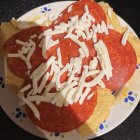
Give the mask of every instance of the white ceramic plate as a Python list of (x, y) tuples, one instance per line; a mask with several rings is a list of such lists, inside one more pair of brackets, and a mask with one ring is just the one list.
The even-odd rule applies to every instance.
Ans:
[[(137, 105), (140, 99), (140, 94), (138, 93), (140, 90), (138, 83), (140, 83), (140, 79), (138, 75), (140, 75), (140, 70), (137, 68), (133, 77), (133, 79), (130, 84), (126, 84), (125, 89), (123, 92), (125, 92), (125, 95), (124, 100), (114, 106), (111, 110), (111, 112), (108, 118), (105, 122), (101, 123), (98, 130), (96, 134), (88, 136), (89, 137), (82, 138), (76, 130), (71, 131), (66, 133), (52, 133), (46, 132), (42, 133), (35, 128), (35, 127), (28, 118), (25, 112), (22, 108), (18, 106), (18, 99), (16, 95), (16, 90), (12, 87), (4, 84), (3, 77), (4, 79), (3, 60), (0, 60), (0, 102), (1, 106), (7, 115), (18, 125), (25, 130), (39, 137), (43, 138), (47, 138), (53, 140), (57, 139), (58, 140), (69, 140), (73, 139), (80, 140), (87, 139), (99, 136), (104, 134), (110, 131), (116, 127), (120, 124), (130, 115)], [(73, 2), (71, 1), (63, 2), (57, 2), (44, 5), (33, 10), (20, 17), (19, 20), (26, 21), (30, 20), (38, 15), (42, 16), (42, 15), (54, 13), (59, 13), (65, 8)], [(133, 32), (134, 32), (130, 26), (123, 20), (119, 18), (122, 25), (126, 25), (130, 27)]]

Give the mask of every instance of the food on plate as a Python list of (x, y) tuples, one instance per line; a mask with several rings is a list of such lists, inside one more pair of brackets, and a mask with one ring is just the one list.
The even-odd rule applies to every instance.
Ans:
[[(15, 85), (19, 90), (18, 96), (24, 105), (30, 119), (37, 127), (50, 132), (66, 132), (75, 129), (83, 136), (86, 136), (91, 133), (95, 133), (98, 128), (100, 123), (104, 121), (109, 115), (110, 110), (115, 100), (115, 97), (112, 93), (112, 91), (121, 89), (131, 77), (135, 71), (136, 64), (139, 62), (139, 47), (140, 41), (131, 32), (129, 28), (122, 27), (117, 19), (116, 15), (108, 5), (102, 2), (100, 4), (90, 0), (82, 0), (72, 4), (60, 13), (57, 19), (52, 22), (49, 26), (36, 26), (24, 29), (16, 29), (18, 25), (15, 19), (12, 25), (11, 23), (1, 26), (2, 33), (6, 37), (2, 40), (6, 41), (4, 45), (5, 55), (5, 69), (6, 73), (5, 75), (7, 83), (11, 85)], [(10, 31), (4, 31), (8, 25)]]

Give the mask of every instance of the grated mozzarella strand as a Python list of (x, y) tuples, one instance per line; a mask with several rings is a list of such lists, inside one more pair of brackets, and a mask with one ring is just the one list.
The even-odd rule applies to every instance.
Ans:
[(97, 35), (94, 31), (93, 33), (92, 40), (95, 44), (97, 41)]
[(60, 68), (64, 67), (62, 63), (62, 57), (60, 49), (60, 48), (61, 47), (57, 48), (57, 55), (58, 61), (58, 65)]
[(90, 100), (94, 95), (94, 93), (90, 93), (92, 94), (88, 95), (87, 100)]
[(35, 50), (35, 46), (32, 46), (32, 47), (29, 52), (27, 56), (26, 61), (28, 69), (31, 69), (32, 67), (30, 60)]
[(29, 101), (22, 95), (21, 96), (21, 100), (26, 104), (27, 104), (28, 107), (32, 110), (35, 117), (39, 120), (40, 120), (40, 114), (37, 108), (33, 103)]
[(98, 76), (96, 78), (89, 82), (85, 82), (84, 86), (87, 87), (92, 87), (96, 85), (101, 81), (104, 76), (104, 71), (102, 70)]
[(46, 85), (45, 90), (43, 94), (44, 95), (48, 93), (48, 91), (49, 93), (51, 89), (54, 85), (56, 80), (56, 74), (54, 74), (52, 79), (48, 85)]
[(85, 43), (86, 42), (82, 42), (78, 40), (75, 36), (76, 35), (72, 35), (71, 34), (70, 39), (80, 46), (84, 53), (87, 58), (89, 55), (89, 51)]
[(101, 88), (105, 88), (105, 85), (103, 81), (101, 80), (98, 84)]
[(56, 86), (59, 90), (60, 86), (60, 78), (62, 74), (66, 72), (69, 68), (70, 64), (67, 63), (63, 69), (58, 73), (56, 80)]
[(71, 88), (67, 94), (64, 104), (64, 106), (72, 105), (74, 102), (74, 97), (76, 93), (77, 87), (73, 87), (75, 88)]
[(104, 70), (107, 81), (108, 79), (109, 81), (110, 77), (112, 77), (112, 67), (111, 62), (108, 51), (106, 46), (102, 40), (100, 40), (94, 45), (96, 52), (97, 50), (97, 54), (101, 65), (102, 70)]
[(86, 88), (84, 92), (79, 100), (79, 103), (80, 105), (83, 104), (83, 103), (85, 99), (88, 95), (91, 89), (92, 88)]
[(16, 44), (23, 46), (30, 47), (30, 44), (28, 42), (24, 42), (20, 40), (17, 39), (16, 42)]
[(98, 62), (97, 57), (94, 57), (93, 60), (90, 61), (89, 66), (89, 70), (95, 70), (97, 68)]
[(31, 88), (31, 84), (29, 84), (27, 85), (18, 91), (21, 93), (25, 93), (24, 92)]
[(44, 37), (41, 42), (42, 46), (42, 55), (45, 60), (46, 58), (46, 51), (48, 47), (49, 43), (50, 40), (52, 36), (50, 35), (48, 35)]
[(81, 77), (79, 82), (77, 91), (75, 92), (77, 92), (75, 96), (74, 103), (76, 103), (79, 99), (81, 96), (83, 88), (85, 83), (85, 79), (86, 77), (85, 76), (88, 71), (88, 66), (85, 66)]
[(45, 86), (47, 82), (49, 77), (49, 73), (47, 72), (44, 76), (38, 89), (37, 90), (38, 93), (41, 93)]
[(72, 11), (73, 4), (72, 6), (71, 4), (68, 8), (68, 13)]
[(126, 44), (127, 39), (130, 31), (129, 27), (125, 32), (122, 38), (121, 43), (124, 47)]
[(63, 89), (60, 93), (61, 94), (57, 94), (59, 95), (55, 96), (54, 100), (53, 98), (51, 102), (52, 104), (56, 104), (56, 106), (62, 107), (64, 105), (65, 101), (68, 91), (78, 84), (77, 82), (74, 82), (70, 84)]
[(89, 15), (89, 10), (87, 5), (85, 5), (84, 9), (86, 14)]
[(93, 76), (99, 73), (101, 71), (99, 70), (93, 70), (91, 71), (90, 71), (86, 73), (86, 77), (91, 76)]

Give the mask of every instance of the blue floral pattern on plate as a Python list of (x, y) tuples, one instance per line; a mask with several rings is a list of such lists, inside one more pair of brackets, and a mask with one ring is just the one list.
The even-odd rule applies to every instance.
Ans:
[(43, 6), (42, 13), (43, 13), (51, 11), (51, 8), (49, 6), (45, 6), (44, 8)]
[(55, 137), (59, 137), (64, 138), (64, 135), (58, 132), (54, 132), (56, 133), (50, 133), (50, 136), (53, 137), (54, 136)]
[(106, 121), (102, 122), (99, 126), (99, 130), (104, 130), (102, 129), (108, 128), (108, 124), (107, 126)]
[(19, 119), (20, 122), (24, 121), (22, 120), (28, 117), (27, 116), (26, 113), (22, 111), (22, 108), (21, 110), (18, 106), (15, 110), (16, 111), (11, 114), (16, 118)]
[(137, 64), (136, 67), (136, 69), (140, 69), (140, 64)]
[(134, 94), (132, 91), (130, 91), (127, 93), (127, 97), (125, 97), (124, 102), (127, 102), (125, 103), (130, 102), (134, 102), (135, 99)]
[(0, 76), (0, 86), (1, 88), (5, 88), (4, 80), (3, 77)]

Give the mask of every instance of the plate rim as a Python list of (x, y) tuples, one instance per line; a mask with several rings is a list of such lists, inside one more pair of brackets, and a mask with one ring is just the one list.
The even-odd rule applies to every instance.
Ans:
[[(107, 134), (107, 133), (112, 131), (112, 130), (116, 128), (126, 120), (132, 113), (134, 111), (140, 100), (140, 98), (137, 104), (135, 104), (135, 105), (130, 111), (127, 115), (126, 114), (124, 118), (123, 116), (123, 121), (121, 118), (121, 122), (120, 120), (118, 124), (118, 122), (114, 124), (117, 124), (112, 127), (110, 127), (110, 128), (107, 132), (100, 135), (94, 136), (97, 137)], [(75, 2), (77, 1), (56, 1), (58, 2), (53, 2), (47, 3), (32, 9), (29, 11), (20, 16), (17, 20), (21, 20), (25, 16), (33, 11), (33, 10), (38, 9), (49, 4), (65, 3), (67, 3), (72, 4), (70, 3)], [(42, 138), (44, 138), (37, 135), (33, 133), (35, 132), (32, 132), (28, 131), (24, 126), (23, 128), (21, 124), (20, 126), (16, 121), (12, 119), (12, 117), (8, 115), (8, 114), (4, 109), (1, 103), (0, 102), (0, 106), (4, 112), (8, 117), (9, 118), (10, 118), (12, 122), (13, 122), (19, 127), (25, 131), (33, 135), (38, 137)], [(127, 25), (131, 30), (138, 39), (138, 36), (136, 32), (134, 30), (123, 18), (118, 15), (116, 16)]]

